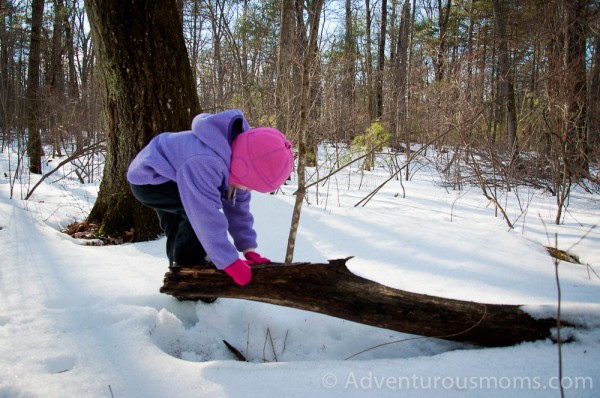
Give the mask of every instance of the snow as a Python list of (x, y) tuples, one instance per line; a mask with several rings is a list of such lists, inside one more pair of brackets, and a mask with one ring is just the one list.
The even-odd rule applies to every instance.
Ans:
[[(182, 302), (158, 292), (167, 268), (163, 238), (152, 242), (99, 247), (85, 245), (59, 231), (71, 222), (87, 216), (97, 195), (98, 183), (82, 184), (71, 178), (66, 167), (42, 183), (27, 202), (20, 199), (39, 177), (16, 179), (12, 200), (10, 182), (15, 163), (6, 150), (0, 157), (0, 397), (248, 397), (366, 397), (370, 396), (443, 397), (558, 397), (558, 346), (549, 339), (502, 348), (484, 348), (394, 332), (304, 311), (241, 300), (221, 299), (213, 304)], [(481, 302), (519, 304), (535, 316), (555, 316), (557, 307), (555, 264), (543, 246), (556, 244), (578, 256), (584, 265), (560, 262), (558, 268), (562, 298), (562, 318), (579, 326), (560, 330), (575, 341), (562, 345), (563, 382), (567, 397), (596, 397), (600, 395), (600, 232), (600, 196), (575, 187), (563, 223), (555, 226), (556, 200), (549, 194), (524, 188), (500, 197), (516, 227), (511, 230), (475, 186), (456, 191), (442, 187), (434, 169), (422, 164), (409, 181), (391, 181), (364, 207), (353, 206), (390, 175), (383, 167), (363, 175), (356, 169), (339, 173), (327, 183), (312, 188), (302, 212), (294, 261), (323, 261), (354, 256), (347, 264), (352, 272), (392, 287), (424, 294)], [(276, 195), (253, 194), (252, 206), (262, 254), (280, 262), (284, 257), (296, 186), (294, 180)], [(237, 362), (221, 340), (226, 340), (243, 352), (250, 363)]]

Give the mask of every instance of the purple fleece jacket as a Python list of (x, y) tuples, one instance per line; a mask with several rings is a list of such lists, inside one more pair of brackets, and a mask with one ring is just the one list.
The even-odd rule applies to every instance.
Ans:
[[(191, 131), (159, 134), (138, 154), (129, 167), (127, 177), (129, 182), (136, 185), (154, 185), (172, 181), (177, 183), (182, 202), (193, 229), (212, 262), (220, 269), (227, 267), (239, 258), (238, 251), (257, 247), (256, 233), (253, 227), (253, 217), (249, 210), (250, 191), (238, 190), (235, 198), (228, 200), (229, 178), (229, 171), (231, 159), (231, 143), (238, 134), (250, 128), (241, 111), (234, 109), (215, 114), (200, 114), (193, 119)], [(228, 230), (233, 240), (233, 245), (228, 238)]]

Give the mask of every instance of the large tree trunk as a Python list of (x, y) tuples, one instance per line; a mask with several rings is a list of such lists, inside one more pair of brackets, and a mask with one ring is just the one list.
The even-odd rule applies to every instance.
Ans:
[(157, 134), (166, 131), (176, 131), (189, 129), (193, 116), (201, 111), (198, 101), (183, 36), (181, 21), (175, 1), (89, 0), (85, 4), (92, 31), (92, 37), (103, 82), (105, 119), (107, 132), (107, 154), (103, 178), (98, 198), (89, 217), (90, 221), (101, 223), (101, 232), (115, 236), (134, 227), (136, 241), (155, 238), (159, 231), (158, 221), (152, 210), (142, 206), (133, 198), (126, 180), (126, 171), (134, 156)]
[(423, 336), (471, 343), (483, 346), (508, 346), (522, 342), (550, 337), (552, 327), (557, 326), (554, 319), (535, 319), (516, 305), (487, 304), (449, 299), (408, 292), (391, 288), (352, 274), (345, 265), (346, 260), (333, 260), (326, 264), (314, 264), (308, 263), (287, 265), (273, 264), (254, 266), (252, 282), (244, 287), (237, 286), (225, 273), (214, 268), (185, 268), (171, 267), (165, 278), (161, 292), (183, 299), (193, 300), (212, 297), (240, 298), (279, 305), (321, 313), (369, 325)]

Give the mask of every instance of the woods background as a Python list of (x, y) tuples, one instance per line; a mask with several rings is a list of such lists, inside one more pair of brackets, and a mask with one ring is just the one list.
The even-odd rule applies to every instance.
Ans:
[[(182, 32), (191, 71), (193, 83), (198, 102), (191, 98), (189, 108), (211, 113), (234, 107), (241, 108), (252, 125), (270, 125), (281, 129), (293, 142), (301, 161), (299, 167), (316, 165), (315, 148), (323, 142), (360, 146), (363, 154), (375, 153), (383, 146), (406, 152), (409, 163), (415, 147), (437, 149), (431, 152), (446, 187), (460, 190), (464, 184), (476, 184), (493, 200), (493, 188), (526, 183), (556, 195), (559, 209), (563, 208), (573, 183), (598, 190), (597, 161), (600, 154), (600, 4), (593, 0), (284, 0), (280, 1), (160, 0), (160, 4), (176, 3), (178, 15), (161, 12), (153, 19), (146, 13), (113, 13), (114, 26), (144, 28), (149, 41), (125, 46), (129, 53), (150, 51), (157, 38), (172, 34), (167, 25)], [(0, 123), (2, 151), (16, 143), (20, 156), (10, 172), (12, 179), (43, 171), (42, 163), (49, 158), (70, 155), (79, 165), (77, 176), (82, 182), (92, 181), (102, 172), (92, 156), (77, 156), (104, 149), (109, 118), (102, 105), (104, 84), (98, 65), (99, 45), (93, 41), (85, 9), (103, 10), (103, 1), (55, 0), (0, 1)], [(157, 100), (150, 91), (137, 95), (130, 106), (152, 104), (166, 112), (171, 105)], [(172, 84), (165, 74), (143, 77), (138, 87)], [(131, 219), (106, 227), (107, 232), (129, 229)], [(156, 125), (152, 134), (190, 127)], [(171, 65), (173, 76), (178, 76), (185, 61), (174, 59)], [(151, 138), (146, 131), (131, 154)], [(372, 167), (367, 155), (362, 167)], [(94, 217), (101, 220), (106, 215), (101, 212)]]

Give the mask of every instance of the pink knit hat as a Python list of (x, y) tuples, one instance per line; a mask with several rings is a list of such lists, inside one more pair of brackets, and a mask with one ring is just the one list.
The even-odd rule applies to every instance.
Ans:
[(243, 132), (235, 138), (232, 144), (232, 155), (229, 179), (229, 184), (235, 184), (264, 193), (275, 191), (278, 187), (282, 185), (292, 172), (294, 159), (291, 144), (278, 129), (266, 127), (259, 127)]

